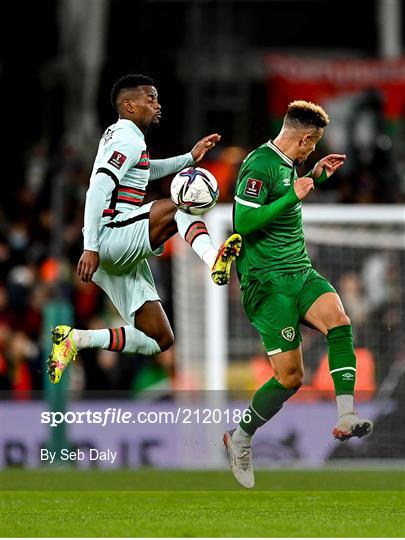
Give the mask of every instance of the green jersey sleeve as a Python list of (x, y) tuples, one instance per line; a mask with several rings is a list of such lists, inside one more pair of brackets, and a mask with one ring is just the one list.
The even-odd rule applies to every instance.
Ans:
[(250, 234), (261, 229), (273, 221), (288, 208), (296, 204), (299, 200), (294, 191), (292, 186), (287, 194), (279, 199), (269, 204), (268, 197), (271, 191), (272, 183), (270, 176), (265, 173), (247, 169), (240, 177), (238, 181), (235, 198), (234, 226), (236, 232), (242, 235)]
[(234, 221), (235, 231), (243, 236), (260, 230), (276, 219), (287, 209), (293, 206), (299, 202), (299, 198), (296, 195), (292, 185), (287, 194), (270, 204), (259, 207), (249, 208), (236, 202), (234, 217)]
[(313, 179), (315, 185), (318, 185), (324, 183), (328, 178), (325, 168), (323, 169), (321, 174), (320, 177), (316, 178), (313, 177), (313, 172), (316, 165), (315, 165), (313, 169), (311, 169), (308, 173), (303, 176), (308, 177), (309, 177)]
[(246, 168), (246, 170), (242, 172), (238, 180), (235, 197), (237, 203), (250, 208), (257, 208), (266, 203), (271, 187), (271, 183), (267, 174), (254, 170), (250, 168)]

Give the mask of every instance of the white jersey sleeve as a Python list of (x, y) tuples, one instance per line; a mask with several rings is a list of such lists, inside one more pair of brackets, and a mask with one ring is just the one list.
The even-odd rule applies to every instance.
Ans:
[(84, 250), (99, 251), (99, 229), (103, 210), (114, 189), (118, 187), (122, 179), (130, 168), (139, 161), (144, 145), (143, 141), (128, 129), (120, 128), (113, 130), (108, 128), (100, 141), (90, 181), (90, 185), (86, 195), (83, 232), (84, 238)]
[(130, 129), (121, 127), (113, 130), (107, 129), (100, 142), (98, 151), (95, 162), (92, 176), (98, 172), (103, 172), (111, 177), (115, 184), (119, 183), (123, 178), (131, 167), (137, 164), (140, 159), (144, 145), (144, 141), (135, 135)]
[(84, 250), (99, 251), (99, 228), (103, 210), (105, 206), (106, 199), (111, 193), (113, 185), (109, 176), (103, 173), (98, 173), (91, 183), (86, 195), (86, 199), (84, 215), (84, 226), (83, 230), (84, 240)]
[(151, 181), (159, 179), (172, 174), (176, 173), (186, 167), (194, 166), (195, 164), (194, 160), (190, 151), (189, 153), (182, 155), (164, 159), (156, 160), (150, 160), (150, 179)]

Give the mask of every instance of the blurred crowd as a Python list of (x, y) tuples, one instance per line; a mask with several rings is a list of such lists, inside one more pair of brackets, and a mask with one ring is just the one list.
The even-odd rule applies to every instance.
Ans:
[[(46, 141), (39, 141), (26, 156), (24, 177), (12, 187), (12, 198), (0, 202), (0, 388), (16, 398), (43, 389), (47, 375), (45, 361), (50, 349), (49, 330), (46, 326), (45, 309), (50, 302), (65, 302), (71, 307), (73, 315), (72, 323), (79, 328), (100, 328), (120, 325), (121, 321), (106, 296), (94, 285), (83, 285), (77, 277), (75, 268), (82, 251), (82, 233), (84, 201), (90, 174), (89, 165), (73, 147), (66, 145), (60, 155), (52, 155)], [(167, 393), (175, 375), (173, 350), (151, 359), (94, 350), (83, 351), (70, 376), (70, 387), (79, 392), (86, 390), (105, 390), (124, 393), (128, 396), (140, 395), (143, 389), (153, 387)], [(360, 343), (365, 329), (373, 319), (380, 324), (382, 320), (395, 332), (399, 331), (401, 313), (397, 310), (398, 300), (405, 292), (399, 289), (398, 265), (392, 265), (389, 259), (368, 260), (369, 267), (348, 269), (339, 276), (340, 291), (353, 321)], [(383, 203), (401, 200), (400, 189), (394, 199), (391, 192), (381, 189), (381, 178), (385, 177), (384, 169), (375, 166), (377, 155), (372, 159), (367, 155), (368, 165), (360, 161), (351, 164), (346, 174), (342, 169), (330, 185), (321, 188), (311, 199), (318, 202)], [(200, 165), (209, 169), (218, 179), (221, 193), (220, 202), (231, 202), (239, 165), (250, 149), (224, 146), (216, 148)], [(167, 313), (172, 321), (170, 243), (163, 257), (151, 261), (152, 270)], [(63, 216), (56, 216), (51, 207), (57, 178), (63, 190)], [(168, 196), (170, 182), (169, 178), (152, 185), (147, 200)], [(62, 217), (62, 229), (58, 230), (58, 218)], [(235, 292), (235, 303), (240, 298)]]

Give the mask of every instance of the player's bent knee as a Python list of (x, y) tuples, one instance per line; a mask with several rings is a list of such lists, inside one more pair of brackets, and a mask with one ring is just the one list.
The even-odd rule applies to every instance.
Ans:
[(341, 326), (351, 325), (351, 322), (349, 317), (343, 312), (344, 313), (340, 313), (335, 317), (333, 319), (328, 326), (330, 328), (329, 329)]
[(161, 350), (161, 352), (163, 352), (167, 350), (173, 345), (174, 341), (174, 335), (172, 331), (166, 333), (158, 338), (156, 340)]
[(290, 377), (286, 379), (285, 383), (282, 383), (285, 387), (286, 388), (290, 390), (293, 389), (297, 389), (302, 386), (303, 378), (298, 376), (294, 377)]
[(298, 389), (301, 385), (302, 387), (303, 379), (303, 373), (301, 370), (297, 370), (292, 372), (285, 374), (284, 373), (282, 377), (279, 377), (279, 381), (285, 388), (289, 389), (293, 389), (297, 388)]
[(163, 220), (172, 220), (177, 212), (179, 208), (169, 199), (161, 199), (157, 201), (154, 201), (151, 208), (150, 217), (152, 224), (156, 219), (159, 223)]

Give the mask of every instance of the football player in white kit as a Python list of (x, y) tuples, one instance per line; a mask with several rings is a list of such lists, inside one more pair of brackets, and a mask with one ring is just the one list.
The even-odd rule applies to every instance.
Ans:
[(143, 204), (146, 189), (149, 182), (177, 172), (200, 161), (204, 156), (220, 139), (219, 134), (211, 134), (198, 141), (190, 153), (162, 160), (150, 160), (144, 135), (152, 124), (160, 124), (161, 108), (153, 80), (143, 75), (130, 74), (118, 79), (112, 88), (111, 101), (119, 116), (116, 123), (107, 128), (100, 141), (86, 197), (84, 217), (84, 250), (78, 264), (78, 274), (83, 282), (93, 281), (106, 292), (127, 325), (119, 328), (95, 330), (79, 330), (63, 324), (55, 327), (52, 332), (53, 347), (48, 360), (48, 373), (52, 383), (58, 383), (66, 367), (81, 348), (98, 348), (121, 352), (153, 355), (168, 349), (173, 343), (173, 333), (160, 301), (147, 260), (151, 255), (160, 255), (167, 240), (178, 232), (209, 267), (214, 282), (221, 285), (229, 282), (231, 264), (240, 251), (241, 237), (235, 234), (226, 240), (218, 250), (213, 246), (205, 224), (199, 216), (192, 216), (180, 211), (169, 198)]

